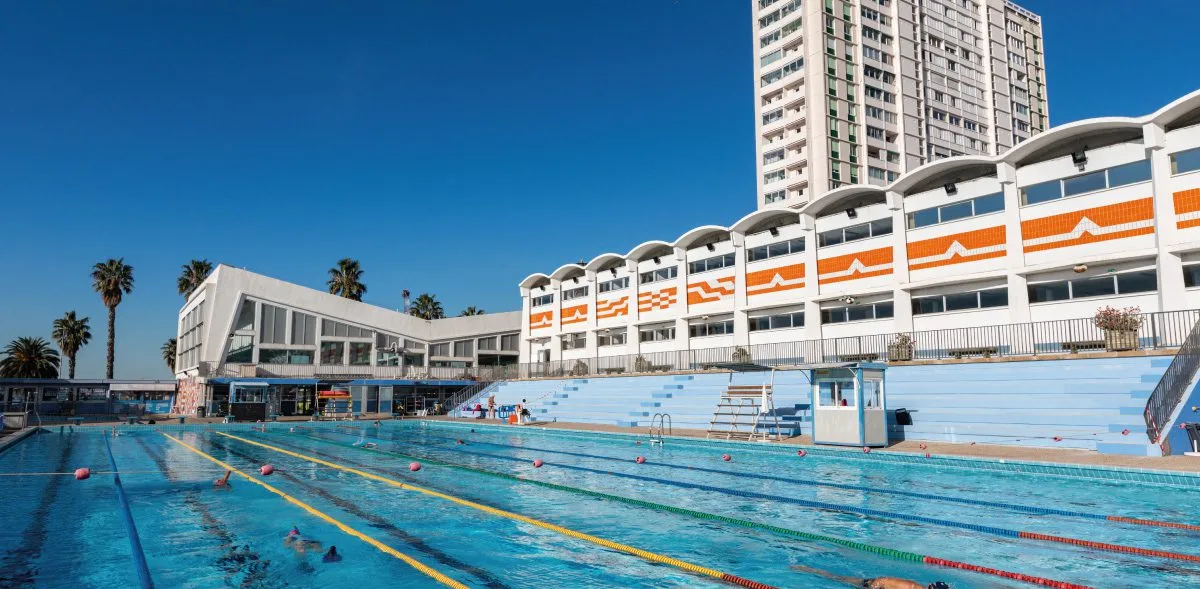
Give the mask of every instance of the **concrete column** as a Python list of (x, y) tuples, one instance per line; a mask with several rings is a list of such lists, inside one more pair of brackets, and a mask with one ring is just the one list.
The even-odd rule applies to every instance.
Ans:
[(1155, 217), (1156, 265), (1160, 311), (1184, 310), (1188, 308), (1183, 277), (1181, 256), (1169, 252), (1170, 245), (1178, 242), (1178, 230), (1173, 197), (1169, 184), (1171, 175), (1169, 154), (1165, 150), (1165, 133), (1161, 126), (1150, 123), (1143, 127), (1144, 142), (1151, 165)]
[(596, 272), (588, 269), (585, 273), (585, 278), (584, 282), (588, 287), (588, 294), (583, 300), (588, 305), (587, 314), (587, 319), (584, 323), (587, 335), (586, 348), (588, 356), (593, 357), (598, 356), (598, 344), (596, 330), (597, 326), (596, 309), (597, 285), (598, 281)]
[(1004, 214), (1006, 233), (1006, 263), (1010, 319), (1012, 323), (1025, 323), (1030, 321), (1029, 304), (1026, 276), (1022, 272), (1025, 265), (1024, 259), (1020, 212), (1020, 191), (1016, 183), (1016, 168), (1011, 164), (1000, 162), (997, 166), (997, 175), (1002, 187), (1005, 206)]
[(674, 250), (674, 259), (678, 269), (675, 282), (677, 286), (677, 298), (675, 326), (676, 330), (674, 350), (678, 351), (689, 349), (688, 321), (685, 317), (690, 310), (687, 300), (687, 293), (688, 277), (686, 259), (686, 249), (677, 247)]
[[(259, 363), (259, 342), (262, 324), (262, 303), (254, 303), (254, 321), (252, 341), (255, 345), (252, 349), (252, 355), (251, 362), (255, 364)], [(243, 302), (240, 302), (235, 308), (234, 322), (235, 326), (240, 319), (240, 313)], [(318, 339), (317, 344), (317, 358), (313, 359), (319, 364), (319, 355), (320, 343)]]
[(893, 290), (894, 310), (894, 329), (898, 332), (907, 332), (913, 330), (913, 316), (911, 306), (911, 293), (906, 286), (910, 281), (909, 276), (906, 233), (907, 229), (906, 219), (903, 203), (903, 195), (897, 192), (888, 192), (885, 197), (889, 209), (892, 213), (893, 231), (893, 273), (895, 286)]
[(638, 325), (640, 321), (640, 313), (638, 301), (641, 288), (638, 270), (638, 262), (634, 260), (626, 260), (626, 268), (630, 278), (629, 297), (629, 309), (627, 331), (627, 340), (626, 349), (629, 354), (635, 354), (640, 353), (640, 344), (638, 336)]
[(745, 234), (731, 231), (730, 235), (734, 249), (735, 263), (735, 285), (733, 318), (734, 324), (734, 346), (749, 346), (749, 335), (747, 313), (745, 309), (748, 305), (746, 278), (747, 255), (745, 245)]
[(801, 214), (799, 218), (799, 224), (804, 233), (805, 249), (802, 256), (805, 267), (805, 282), (800, 294), (805, 310), (805, 326), (803, 332), (803, 339), (808, 340), (820, 339), (822, 334), (820, 319), (819, 299), (820, 293), (817, 264), (818, 245), (815, 229), (815, 218), (809, 214)]
[[(531, 290), (528, 288), (520, 287), (521, 303), (521, 323), (520, 327), (521, 331), (519, 341), (519, 361), (523, 363), (531, 363), (536, 360), (533, 356), (531, 344), (529, 340), (531, 336), (529, 325), (530, 303)], [(429, 355), (427, 347), (425, 356), (427, 364)]]

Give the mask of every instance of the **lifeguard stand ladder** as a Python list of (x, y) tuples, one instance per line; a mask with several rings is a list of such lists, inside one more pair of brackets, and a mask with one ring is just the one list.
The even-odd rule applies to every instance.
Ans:
[[(769, 370), (769, 381), (761, 385), (729, 385), (723, 392), (715, 409), (706, 437), (710, 439), (744, 440), (749, 441), (766, 441), (782, 439), (780, 422), (773, 403), (774, 370), (756, 365), (732, 364), (716, 367), (725, 368), (735, 371), (750, 371), (751, 367), (761, 370)], [(760, 428), (774, 431), (759, 432)]]

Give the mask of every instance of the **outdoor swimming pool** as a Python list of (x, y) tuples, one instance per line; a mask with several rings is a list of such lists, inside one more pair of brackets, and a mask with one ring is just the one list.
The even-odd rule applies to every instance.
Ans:
[[(109, 441), (153, 584), (159, 587), (574, 587), (703, 587), (708, 586), (847, 587), (791, 565), (857, 577), (896, 576), (957, 587), (1031, 587), (1039, 578), (1093, 587), (1200, 586), (1200, 486), (1123, 481), (1119, 471), (1030, 474), (1014, 463), (905, 458), (840, 450), (810, 450), (802, 458), (790, 447), (668, 439), (662, 448), (633, 437), (430, 422), (357, 422), (350, 424), (270, 424), (265, 434), (244, 426), (129, 426)], [(138, 586), (137, 568), (100, 428), (51, 428), (0, 453), (7, 508), (0, 513), (1, 586)], [(345, 559), (323, 564), (320, 553), (299, 554), (283, 544), (284, 535), (295, 524), (306, 537), (337, 547)], [(215, 458), (271, 486), (272, 490), (234, 474), (230, 491), (213, 490), (211, 481), (224, 471)], [(86, 465), (96, 472), (87, 480), (45, 473), (65, 473)], [(270, 463), (278, 470), (261, 477), (259, 466)], [(961, 569), (961, 565), (994, 569), (990, 574)], [(1030, 576), (1023, 580), (1001, 576), (1001, 571)], [(415, 459), (424, 465), (418, 473), (408, 469)], [(1108, 515), (1147, 521), (1112, 521)], [(1082, 547), (1062, 538), (1094, 543)]]

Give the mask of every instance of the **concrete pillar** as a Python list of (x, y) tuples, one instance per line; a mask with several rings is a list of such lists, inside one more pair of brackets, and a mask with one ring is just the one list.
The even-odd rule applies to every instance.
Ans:
[(640, 343), (638, 335), (638, 325), (640, 321), (639, 294), (641, 290), (640, 279), (638, 271), (638, 262), (634, 260), (626, 260), (626, 268), (630, 277), (629, 298), (629, 308), (627, 332), (627, 352), (631, 354), (640, 353)]
[(1026, 277), (1022, 272), (1025, 265), (1024, 260), (1020, 213), (1020, 191), (1016, 183), (1016, 169), (1011, 163), (998, 163), (997, 174), (1004, 196), (1005, 209), (1004, 213), (1006, 236), (1006, 263), (1010, 319), (1012, 323), (1025, 323), (1030, 321), (1029, 303)]
[(1170, 245), (1178, 243), (1178, 231), (1173, 196), (1169, 184), (1171, 173), (1169, 154), (1165, 150), (1165, 133), (1161, 126), (1151, 123), (1142, 128), (1147, 157), (1151, 164), (1155, 219), (1156, 259), (1156, 268), (1158, 283), (1159, 308), (1163, 311), (1186, 310), (1188, 306), (1186, 299), (1181, 256), (1169, 252)]
[(892, 213), (893, 231), (893, 274), (895, 286), (893, 290), (894, 312), (894, 329), (898, 332), (907, 332), (913, 330), (913, 316), (911, 306), (911, 293), (906, 286), (910, 281), (909, 275), (906, 234), (907, 230), (906, 217), (903, 205), (903, 195), (897, 192), (891, 191), (886, 194), (886, 201), (888, 208)]
[(801, 214), (799, 218), (799, 224), (805, 238), (805, 251), (801, 254), (805, 267), (805, 278), (804, 287), (800, 290), (800, 296), (804, 304), (805, 312), (805, 324), (803, 332), (803, 340), (817, 340), (821, 338), (820, 310), (819, 306), (820, 286), (818, 282), (818, 266), (817, 262), (818, 246), (815, 228), (815, 217), (809, 214)]
[(676, 330), (674, 344), (674, 350), (679, 351), (689, 349), (689, 336), (688, 327), (689, 323), (686, 317), (690, 309), (687, 300), (688, 277), (686, 259), (686, 252), (685, 248), (675, 247), (674, 252), (674, 260), (678, 269), (675, 282), (677, 290), (677, 304), (674, 308), (676, 316), (675, 323)]
[(745, 234), (731, 231), (730, 236), (734, 248), (735, 264), (735, 285), (733, 318), (734, 324), (734, 346), (749, 346), (749, 335), (747, 313), (745, 309), (748, 305), (746, 278), (747, 255), (745, 245)]

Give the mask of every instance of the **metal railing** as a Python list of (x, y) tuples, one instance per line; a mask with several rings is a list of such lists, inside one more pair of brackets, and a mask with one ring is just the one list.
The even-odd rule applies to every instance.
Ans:
[(1194, 324), (1168, 368), (1156, 386), (1147, 402), (1144, 412), (1144, 417), (1150, 442), (1156, 444), (1161, 444), (1166, 433), (1165, 428), (1170, 426), (1169, 422), (1176, 409), (1183, 399), (1200, 366), (1200, 319)]
[[(1145, 313), (1135, 337), (1114, 338), (1096, 326), (1091, 318), (882, 334), (776, 343), (591, 357), (544, 362), (462, 368), (399, 366), (346, 366), (279, 364), (239, 365), (209, 363), (203, 368), (208, 376), (355, 379), (468, 379), (486, 381), (703, 370), (717, 363), (742, 362), (777, 367), (826, 362), (874, 361), (885, 362), (963, 358), (1013, 357), (1076, 353), (1177, 348), (1184, 344), (1200, 316), (1200, 310)], [(910, 338), (907, 344), (899, 336)]]
[(446, 402), (446, 414), (460, 411), (460, 408), (493, 384), (491, 381), (480, 381), (475, 384), (465, 387), (454, 393), (450, 400)]

